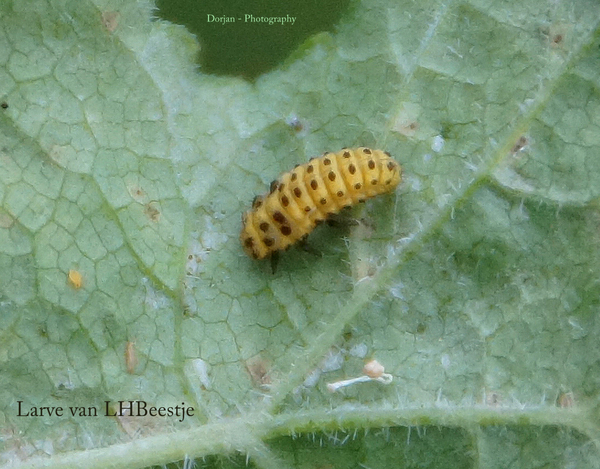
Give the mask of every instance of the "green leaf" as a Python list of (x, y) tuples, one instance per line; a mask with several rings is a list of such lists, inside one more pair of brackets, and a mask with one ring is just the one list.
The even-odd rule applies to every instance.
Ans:
[[(6, 0), (0, 4), (0, 188), (0, 461), (19, 467), (144, 467), (165, 464), (236, 467), (249, 461), (260, 468), (311, 467), (600, 467), (598, 414), (600, 273), (600, 5), (594, 1), (554, 2), (540, 8), (539, 2), (354, 2), (333, 33), (314, 35), (279, 68), (253, 82), (205, 75), (193, 65), (199, 44), (181, 27), (153, 19), (152, 5), (135, 1)], [(247, 259), (239, 245), (240, 215), (279, 173), (312, 156), (357, 145), (386, 149), (402, 164), (405, 179), (395, 194), (374, 199), (352, 213), (359, 222), (347, 227), (319, 227), (309, 239), (319, 256), (295, 248), (283, 254), (275, 275), (267, 263)], [(194, 413), (186, 416), (112, 416), (121, 400)], [(353, 382), (331, 394), (327, 386), (362, 376), (364, 362), (376, 359), (393, 381)]]

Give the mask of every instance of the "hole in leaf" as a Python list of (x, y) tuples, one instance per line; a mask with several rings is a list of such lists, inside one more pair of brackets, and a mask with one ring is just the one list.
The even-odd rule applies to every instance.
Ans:
[[(240, 76), (251, 80), (279, 65), (306, 39), (317, 32), (332, 31), (349, 4), (349, 0), (310, 0), (291, 2), (279, 0), (204, 0), (200, 1), (178, 0), (157, 0), (158, 14), (161, 18), (177, 24), (181, 24), (198, 37), (201, 47), (201, 51), (198, 60), (203, 72), (211, 74)], [(255, 18), (286, 18), (296, 17), (294, 23), (269, 22), (253, 22), (245, 15), (251, 15)]]

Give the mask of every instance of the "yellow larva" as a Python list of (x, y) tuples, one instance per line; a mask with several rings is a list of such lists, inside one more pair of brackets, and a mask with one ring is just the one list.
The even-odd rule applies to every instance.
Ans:
[(71, 269), (68, 273), (68, 281), (71, 286), (76, 289), (80, 289), (81, 288), (83, 283), (83, 279), (82, 275), (79, 271)]
[(240, 241), (246, 253), (252, 258), (262, 259), (277, 251), (285, 249), (310, 233), (319, 222), (347, 207), (380, 194), (392, 192), (401, 180), (401, 167), (387, 152), (362, 147), (355, 149), (344, 149), (336, 153), (327, 153), (304, 164), (296, 166), (292, 171), (283, 174), (276, 180), (272, 182), (269, 193), (255, 198), (251, 209), (244, 213)]

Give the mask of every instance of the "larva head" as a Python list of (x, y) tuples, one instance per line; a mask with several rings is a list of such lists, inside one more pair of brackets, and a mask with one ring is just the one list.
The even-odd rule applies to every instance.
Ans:
[(266, 253), (262, 253), (262, 252), (259, 240), (259, 235), (252, 223), (253, 215), (253, 211), (248, 211), (243, 214), (242, 219), (242, 229), (240, 235), (240, 241), (245, 252), (250, 257), (256, 259), (260, 259), (266, 256)]
[(252, 202), (252, 208), (242, 215), (242, 229), (240, 235), (240, 241), (245, 252), (248, 256), (257, 259), (261, 259), (267, 256), (269, 252), (260, 240), (260, 234), (257, 230), (255, 221), (257, 216), (257, 212), (263, 207), (265, 196), (255, 196)]

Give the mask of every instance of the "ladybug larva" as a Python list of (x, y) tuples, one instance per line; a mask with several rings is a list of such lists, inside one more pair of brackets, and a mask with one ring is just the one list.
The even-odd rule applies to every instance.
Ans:
[(344, 149), (336, 153), (327, 153), (285, 173), (271, 183), (270, 192), (265, 195), (255, 197), (250, 210), (243, 214), (240, 240), (245, 252), (254, 259), (262, 259), (293, 244), (307, 236), (319, 222), (347, 207), (380, 194), (392, 192), (401, 180), (401, 167), (387, 152), (362, 147), (355, 149)]

